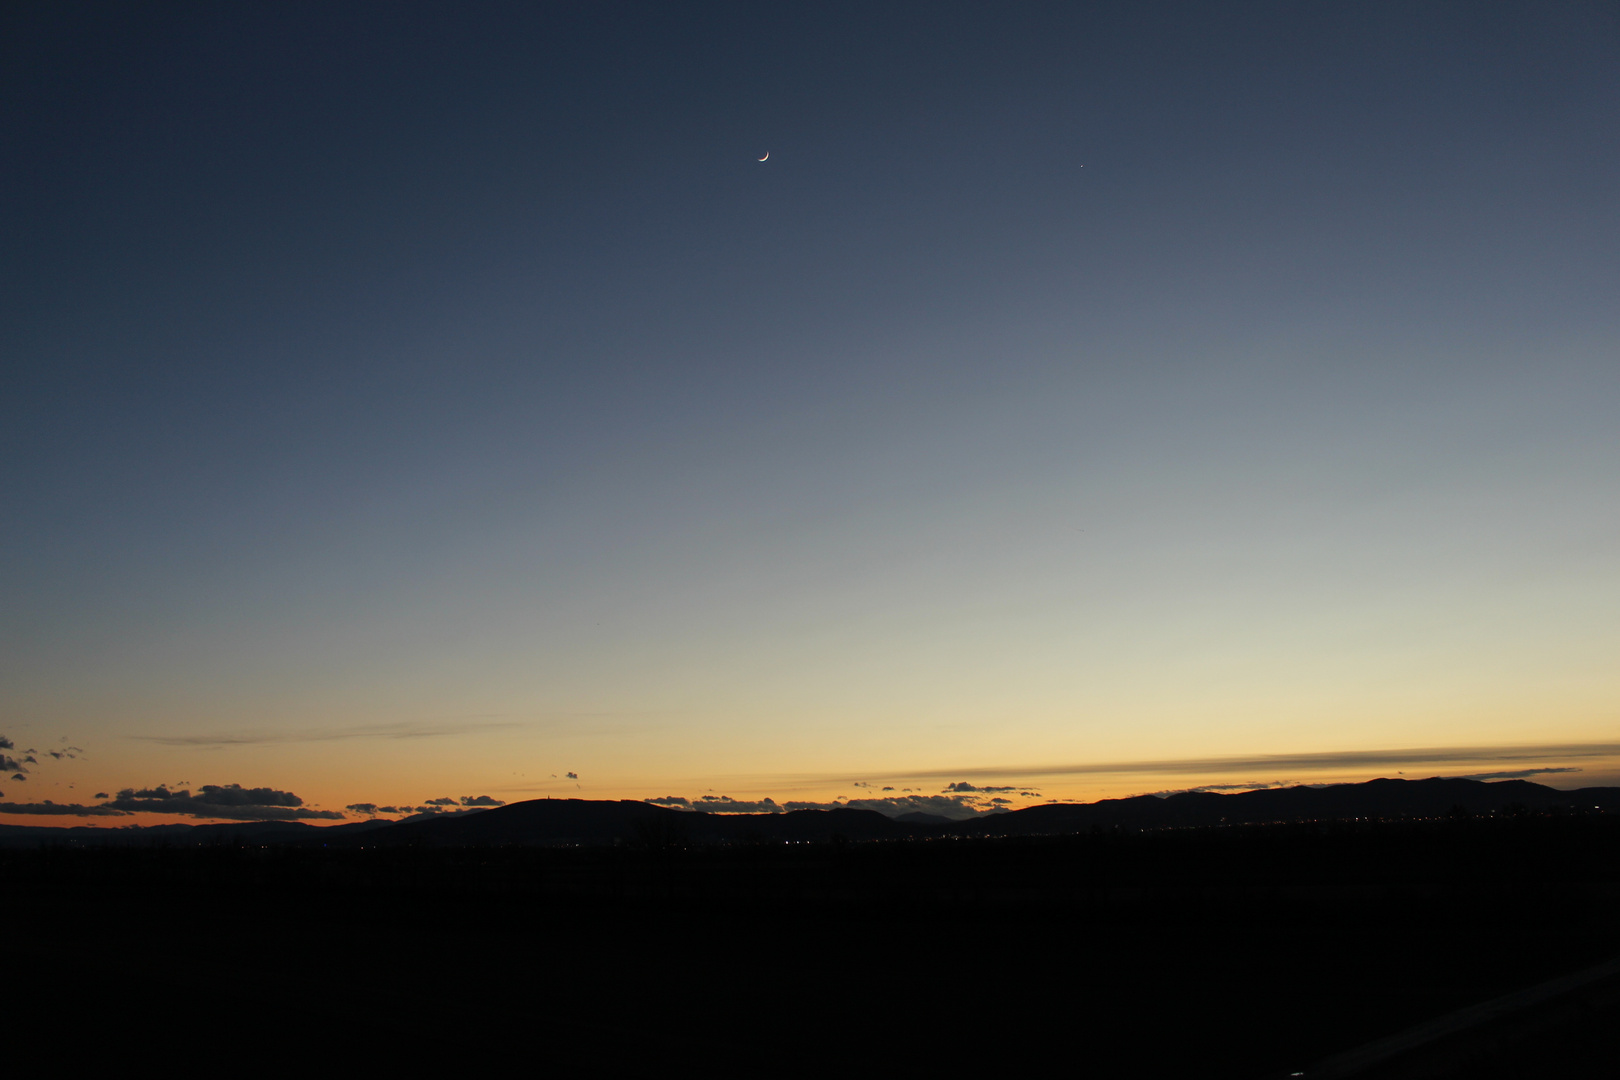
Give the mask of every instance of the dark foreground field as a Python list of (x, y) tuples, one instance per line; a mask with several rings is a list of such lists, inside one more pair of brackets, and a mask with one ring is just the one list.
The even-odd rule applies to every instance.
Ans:
[[(1559, 814), (1444, 821), (1267, 826), (1055, 837), (685, 848), (652, 842), (609, 848), (342, 849), (230, 847), (0, 850), (8, 919), (13, 1031), (71, 1031), (59, 1057), (113, 1045), (219, 1067), (275, 1061), (376, 1066), (451, 1059), (479, 1069), (514, 1052), (535, 1072), (609, 1072), (632, 1066), (763, 1075), (992, 1068), (1020, 1073), (1102, 1076), (1282, 1076), (1476, 1003), (1597, 965), (1620, 953), (1620, 818)], [(1612, 977), (1418, 1046), (1354, 1076), (1598, 1076), (1620, 1057), (1620, 1013)]]

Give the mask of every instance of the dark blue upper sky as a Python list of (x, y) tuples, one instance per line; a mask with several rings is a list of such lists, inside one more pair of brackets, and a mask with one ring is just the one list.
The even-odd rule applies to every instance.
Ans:
[[(272, 683), (314, 686), (299, 710), (322, 717), (476, 639), (480, 656), (570, 653), (576, 704), (625, 672), (667, 671), (687, 706), (704, 698), (692, 670), (767, 702), (800, 694), (793, 671), (817, 669), (904, 713), (938, 643), (894, 663), (892, 683), (802, 643), (806, 627), (840, 624), (866, 649), (958, 624), (963, 656), (1027, 655), (1029, 641), (1091, 632), (1042, 608), (1042, 596), (1086, 594), (1101, 626), (1141, 617), (1135, 640), (1205, 639), (1186, 597), (1259, 604), (1245, 622), (1261, 652), (1297, 632), (1263, 597), (1320, 614), (1380, 588), (1459, 573), (1458, 597), (1496, 587), (1506, 567), (1593, 566), (1611, 583), (1617, 269), (1620, 265), (1620, 14), (1605, 4), (377, 4), (13, 5), (1, 22), (0, 442), (5, 549), (0, 622), (13, 724), (70, 716), (93, 730), (219, 718)], [(513, 657), (485, 669), (470, 655), (427, 694), (445, 706), (474, 684), (526, 701)], [(737, 670), (738, 641), (780, 649)], [(183, 707), (164, 696), (179, 684), (213, 688)], [(76, 679), (99, 688), (83, 700), (51, 696)], [(1327, 515), (1308, 527), (1287, 516), (1305, 504)]]

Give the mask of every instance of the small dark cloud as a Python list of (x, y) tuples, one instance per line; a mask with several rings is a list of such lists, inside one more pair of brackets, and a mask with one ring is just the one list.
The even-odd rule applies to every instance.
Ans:
[(728, 796), (705, 795), (700, 801), (694, 804), (694, 809), (716, 813), (777, 813), (782, 811), (782, 807), (770, 798), (754, 801), (735, 800)]
[(1275, 781), (1261, 782), (1257, 781), (1225, 784), (1212, 784), (1180, 789), (1169, 789), (1147, 793), (1156, 797), (1165, 798), (1173, 795), (1203, 793), (1236, 792), (1263, 790), (1292, 786), (1289, 781)]
[[(375, 807), (375, 814), (418, 816), (453, 816), (479, 812), (492, 806), (506, 805), (494, 799), (489, 803), (472, 803), (458, 807), (455, 801), (432, 800), (428, 803), (420, 805), (379, 805)], [(358, 812), (373, 813), (359, 808), (373, 804), (358, 804), (346, 808)]]
[(576, 780), (579, 778), (577, 773), (569, 771), (565, 774), (567, 779), (572, 779)]
[[(796, 800), (780, 804), (769, 798), (753, 801), (738, 800), (726, 795), (708, 794), (693, 798), (670, 795), (642, 800), (653, 805), (715, 813), (774, 813), (786, 811), (851, 809), (872, 810), (893, 818), (918, 812), (959, 821), (990, 814), (1005, 813), (1015, 800), (1003, 797), (989, 799), (983, 794), (987, 791), (1017, 791), (1013, 788), (975, 788), (971, 785), (962, 785), (970, 790), (936, 795), (904, 794), (876, 797), (839, 798), (826, 802)], [(1039, 798), (1038, 792), (1018, 791), (1020, 797)]]
[(26, 781), (26, 776), (19, 772), (13, 775), (11, 779), (15, 781)]
[(446, 797), (426, 800), (427, 805), (434, 806), (456, 806), (457, 800), (451, 797)]
[(102, 792), (97, 792), (93, 797), (97, 799), (107, 799), (111, 797), (108, 793)]
[(1538, 775), (1574, 773), (1584, 771), (1578, 767), (1544, 767), (1503, 771), (1467, 774), (1451, 778), (1478, 780), (1522, 779)]
[(486, 795), (479, 796), (463, 796), (460, 800), (462, 807), (497, 807), (507, 805), (504, 801), (495, 799)]
[(970, 793), (1009, 793), (1018, 791), (1017, 786), (977, 786), (965, 781), (949, 783), (943, 790), (947, 792)]
[(0, 771), (19, 772), (23, 771), (24, 767), (23, 763), (0, 752)]
[(792, 801), (785, 804), (785, 809), (791, 811), (807, 809), (857, 809), (872, 810), (890, 817), (919, 812), (956, 820), (965, 820), (993, 812), (1001, 812), (1002, 808), (987, 809), (974, 804), (977, 794), (923, 795), (918, 794), (884, 798), (851, 799), (826, 803), (803, 801)]
[(143, 812), (238, 820), (341, 819), (345, 816), (342, 812), (307, 809), (303, 805), (303, 800), (294, 794), (269, 788), (245, 788), (237, 784), (223, 785), (204, 785), (196, 796), (186, 789), (171, 790), (163, 786), (150, 789), (121, 789), (115, 799), (102, 805), (126, 812)]
[(28, 752), (21, 761), (31, 764), (37, 764), (38, 762), (37, 757), (32, 752)]
[(0, 736), (0, 750), (10, 750), (15, 749), (14, 743), (8, 737)]
[(416, 816), (431, 815), (457, 814), (463, 812), (452, 808), (455, 802), (442, 803), (437, 799), (430, 803), (421, 805), (380, 806), (377, 812), (382, 813)]
[(361, 813), (370, 816), (375, 816), (379, 811), (377, 804), (369, 803), (358, 803), (354, 804), (349, 804), (344, 808), (350, 812)]
[[(398, 813), (416, 816), (457, 816), (482, 812), (484, 808), (480, 807), (455, 808), (442, 805), (422, 805), (414, 807), (405, 806), (397, 808)], [(387, 810), (390, 808), (381, 808)]]
[(267, 788), (245, 788), (237, 784), (223, 785), (204, 785), (196, 799), (201, 803), (217, 806), (252, 806), (297, 807), (303, 804), (302, 799), (294, 794)]
[(57, 804), (49, 800), (38, 803), (18, 803), (0, 802), (0, 813), (54, 816), (98, 817), (103, 816), (124, 816), (123, 812), (108, 806), (86, 806), (79, 804)]

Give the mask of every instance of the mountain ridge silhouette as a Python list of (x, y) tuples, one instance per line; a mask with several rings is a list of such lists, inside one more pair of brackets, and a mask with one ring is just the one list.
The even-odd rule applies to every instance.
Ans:
[(930, 821), (918, 813), (891, 818), (876, 811), (855, 808), (809, 809), (767, 814), (726, 814), (674, 809), (634, 800), (534, 799), (478, 812), (394, 821), (370, 820), (321, 827), (298, 821), (160, 825), (140, 827), (66, 827), (0, 825), (0, 846), (32, 846), (41, 842), (92, 845), (236, 843), (469, 846), (517, 844), (558, 846), (624, 844), (654, 849), (674, 846), (758, 842), (815, 843), (959, 836), (1032, 836), (1096, 831), (1194, 828), (1310, 821), (1441, 817), (1559, 810), (1620, 812), (1620, 787), (1561, 790), (1519, 779), (1495, 781), (1436, 777), (1416, 780), (1392, 778), (1318, 787), (1301, 785), (1236, 793), (1189, 791), (1166, 796), (1142, 795), (1084, 803), (1050, 803), (954, 822)]

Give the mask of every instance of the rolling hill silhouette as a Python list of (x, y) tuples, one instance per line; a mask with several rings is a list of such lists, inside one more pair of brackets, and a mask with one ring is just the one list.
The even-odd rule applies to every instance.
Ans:
[(962, 823), (958, 831), (974, 835), (1025, 835), (1070, 833), (1100, 828), (1149, 829), (1367, 818), (1440, 817), (1455, 813), (1488, 814), (1519, 808), (1535, 812), (1561, 808), (1612, 811), (1620, 807), (1620, 788), (1592, 788), (1564, 791), (1522, 780), (1489, 781), (1431, 778), (1422, 780), (1378, 779), (1357, 784), (1266, 789), (1234, 794), (1188, 792), (1162, 797), (1147, 795), (1082, 804), (1048, 804)]
[(1564, 791), (1522, 780), (1494, 781), (1432, 778), (1423, 780), (1379, 779), (1357, 784), (1266, 789), (1234, 794), (1187, 792), (1164, 797), (1147, 795), (1085, 803), (1041, 805), (952, 823), (913, 813), (897, 819), (869, 810), (846, 808), (767, 814), (723, 814), (678, 810), (633, 800), (537, 799), (472, 813), (417, 818), (402, 822), (366, 821), (322, 827), (300, 822), (262, 822), (122, 828), (86, 827), (60, 828), (0, 825), (0, 846), (32, 846), (42, 842), (95, 845), (233, 843), (322, 844), (330, 846), (631, 845), (655, 849), (675, 846), (756, 842), (814, 843), (956, 836), (1036, 836), (1108, 830), (1147, 830), (1330, 820), (1422, 818), (1562, 810), (1612, 812), (1620, 809), (1620, 788), (1598, 787)]
[(855, 809), (802, 810), (779, 814), (718, 814), (676, 810), (631, 800), (613, 802), (572, 799), (543, 799), (511, 804), (500, 808), (454, 818), (430, 819), (396, 825), (367, 835), (364, 843), (388, 844), (417, 842), (441, 845), (490, 844), (595, 844), (626, 842), (656, 847), (680, 843), (721, 843), (754, 840), (782, 842), (827, 842), (835, 839), (864, 840), (906, 837), (914, 830), (875, 811)]

